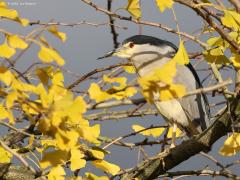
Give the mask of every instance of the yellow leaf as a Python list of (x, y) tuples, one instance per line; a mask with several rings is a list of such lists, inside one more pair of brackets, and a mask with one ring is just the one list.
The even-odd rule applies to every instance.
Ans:
[(15, 123), (15, 119), (12, 112), (10, 110), (8, 113), (8, 119), (10, 124), (13, 125)]
[(54, 26), (49, 26), (51, 27), (47, 30), (50, 32), (64, 42), (66, 41), (66, 37), (67, 38), (65, 33), (61, 32), (59, 32), (56, 25), (52, 25)]
[(89, 126), (83, 126), (79, 127), (79, 130), (78, 128), (81, 137), (84, 137), (82, 138), (90, 142), (95, 144), (99, 144), (99, 141), (96, 139), (99, 137), (100, 133), (100, 125), (98, 124), (95, 125), (91, 127)]
[(161, 88), (159, 92), (160, 92), (160, 100), (164, 101), (172, 99), (177, 97), (179, 98), (183, 97), (186, 93), (186, 89), (185, 86), (184, 86), (180, 84), (172, 84), (168, 87), (170, 88)]
[(9, 46), (8, 45), (5, 41), (1, 46), (0, 44), (0, 57), (5, 58), (11, 58), (16, 52), (17, 51), (13, 48)]
[(48, 74), (45, 69), (46, 68), (37, 68), (35, 72), (36, 72), (36, 74), (42, 83), (42, 84), (47, 85), (48, 85), (49, 79), (50, 78)]
[(55, 72), (54, 73), (52, 76), (52, 82), (54, 85), (63, 86), (64, 86), (63, 81), (64, 83), (64, 77), (61, 71), (59, 70), (58, 70)]
[[(168, 131), (167, 138), (172, 138), (173, 129), (171, 126)], [(176, 133), (176, 137), (181, 137), (182, 135), (182, 131), (178, 128), (177, 127)]]
[(90, 151), (93, 156), (98, 159), (103, 159), (104, 157), (104, 153), (102, 151), (98, 150), (91, 149)]
[(18, 91), (18, 90), (22, 92), (35, 92), (36, 88), (34, 85), (22, 82), (17, 79), (16, 80), (13, 76), (12, 80), (12, 84), (11, 84), (12, 86), (11, 87), (16, 90)]
[(52, 105), (53, 97), (49, 95), (48, 95), (43, 85), (43, 84), (40, 83), (36, 88), (35, 91), (35, 93), (39, 95), (40, 96), (40, 100), (42, 105), (44, 108), (48, 108), (51, 103)]
[(101, 90), (99, 86), (97, 85), (99, 84), (93, 83), (90, 86), (90, 87), (88, 91), (90, 98), (96, 101), (97, 103), (100, 102), (108, 100), (112, 98), (112, 96), (105, 92)]
[(174, 1), (172, 0), (156, 0), (157, 5), (160, 11), (162, 12), (167, 8), (172, 8)]
[(124, 90), (117, 92), (113, 94), (112, 93), (112, 97), (118, 100), (120, 100), (124, 98), (130, 97), (136, 94), (137, 92), (137, 90), (133, 87), (129, 87)]
[(54, 108), (55, 112), (59, 111), (64, 113), (68, 113), (69, 112), (64, 112), (64, 111), (67, 107), (71, 107), (71, 106), (73, 102), (73, 94), (71, 92), (67, 92), (67, 93), (57, 99), (54, 100)]
[(219, 153), (224, 156), (231, 156), (236, 155), (239, 151), (240, 153), (240, 133), (234, 133), (229, 137), (228, 137), (226, 141), (225, 141), (223, 146), (220, 148)]
[(51, 48), (47, 48), (43, 46), (41, 46), (41, 50), (39, 51), (38, 56), (43, 62), (48, 63), (53, 62), (51, 61), (56, 61), (58, 65), (62, 66), (65, 63), (63, 58), (57, 53), (57, 51)]
[(0, 104), (0, 120), (8, 118), (9, 114), (8, 112), (3, 105)]
[(186, 50), (182, 41), (180, 41), (180, 43), (178, 51), (174, 57), (173, 60), (174, 60), (180, 64), (183, 65), (185, 65), (189, 63), (189, 59), (188, 54)]
[[(143, 131), (138, 134), (141, 134), (146, 136), (150, 136), (151, 135), (156, 138), (157, 137), (161, 136), (165, 129), (166, 128), (153, 128), (151, 129), (150, 129)], [(140, 131), (145, 129), (146, 128), (139, 125), (132, 125), (132, 129), (136, 132)]]
[(12, 73), (5, 67), (4, 66), (0, 66), (0, 81), (1, 81), (7, 86), (9, 86), (11, 83), (14, 77)]
[(225, 10), (224, 13), (224, 17), (221, 18), (222, 23), (226, 26), (232, 28), (236, 29), (234, 30), (239, 30), (240, 28), (240, 14), (235, 11)]
[(223, 65), (221, 64), (226, 64), (226, 65), (230, 63), (229, 59), (224, 55), (223, 48), (221, 45), (220, 47), (219, 47), (212, 49), (204, 51), (203, 54), (205, 58), (208, 61), (206, 62), (212, 63), (219, 64)]
[(26, 103), (28, 104), (22, 104), (22, 107), (23, 111), (29, 113), (27, 114), (38, 115), (39, 113), (39, 108), (37, 104), (38, 103), (31, 102)]
[(16, 35), (10, 35), (6, 37), (8, 38), (7, 39), (10, 46), (14, 48), (26, 49), (28, 46), (28, 44), (18, 36)]
[(66, 96), (67, 92), (68, 93), (70, 92), (66, 90), (68, 89), (65, 89), (64, 87), (56, 85), (52, 85), (49, 90), (49, 95), (47, 96), (51, 96), (49, 97), (53, 98), (54, 101), (57, 101), (61, 99), (65, 96)]
[(84, 153), (78, 149), (77, 148), (73, 148), (72, 150), (71, 148), (71, 156), (70, 160), (71, 164), (70, 167), (72, 171), (74, 171), (78, 169), (80, 169), (84, 167), (85, 167), (86, 163), (86, 160), (81, 158), (85, 157), (84, 156)]
[(43, 157), (40, 163), (41, 168), (45, 169), (46, 168), (50, 166), (55, 166), (53, 167), (60, 165), (65, 164), (65, 161), (66, 163), (68, 157), (68, 153), (66, 151), (56, 150), (57, 151), (45, 152), (43, 155)]
[(104, 82), (109, 83), (113, 83), (111, 84), (116, 83), (120, 84), (118, 85), (120, 86), (114, 86), (114, 88), (118, 90), (122, 89), (126, 87), (126, 83), (127, 81), (126, 77), (118, 77), (110, 78), (105, 75), (103, 77)]
[(238, 68), (240, 67), (240, 55), (236, 54), (232, 57), (230, 57), (230, 59), (233, 63), (234, 66)]
[(66, 179), (64, 177), (65, 173), (64, 168), (60, 165), (59, 165), (55, 167), (52, 167), (48, 175), (46, 176), (48, 176), (48, 180), (62, 180)]
[(10, 163), (12, 158), (12, 154), (7, 151), (1, 146), (0, 147), (0, 163)]
[(68, 131), (64, 131), (59, 128), (56, 129), (58, 129), (56, 133), (55, 134), (55, 138), (57, 143), (57, 147), (61, 150), (68, 150), (76, 146), (76, 145), (78, 141), (79, 136), (78, 132), (74, 131), (75, 130)]
[(10, 9), (5, 8), (7, 7), (0, 6), (0, 16), (3, 17), (11, 19), (16, 19), (18, 16), (18, 12), (16, 10)]
[(82, 114), (86, 112), (86, 104), (82, 97), (78, 96), (79, 97), (75, 98), (69, 106), (64, 108), (64, 112), (66, 112), (66, 114), (69, 118), (69, 122), (73, 125), (76, 124), (80, 124), (78, 123), (83, 121), (83, 119)]
[(135, 67), (133, 66), (123, 66), (123, 68), (127, 73), (131, 74), (135, 74), (136, 72)]
[(210, 46), (223, 46), (223, 39), (220, 37), (211, 37), (213, 38), (209, 38), (207, 41), (207, 44)]
[(134, 16), (135, 19), (140, 19), (141, 17), (141, 11), (140, 7), (139, 0), (128, 0), (128, 4), (126, 8), (127, 11), (133, 16)]
[(100, 177), (88, 172), (85, 173), (86, 179), (87, 180), (108, 180), (110, 179), (106, 176), (100, 176)]
[(78, 111), (78, 112), (82, 113), (81, 114), (86, 112), (87, 110), (87, 105), (83, 98), (84, 97), (79, 96), (75, 98), (73, 106), (75, 106), (79, 108)]
[(102, 160), (94, 160), (96, 161), (92, 161), (92, 164), (96, 167), (103, 170), (104, 171), (113, 175), (115, 175), (120, 171), (120, 167), (114, 164), (112, 164), (106, 161)]
[(50, 139), (44, 139), (40, 141), (42, 146), (45, 148), (52, 147), (56, 147), (56, 143), (57, 145), (56, 140)]
[(12, 107), (13, 107), (15, 101), (18, 100), (19, 96), (19, 93), (15, 91), (13, 91), (9, 93), (6, 98), (6, 106), (8, 109)]
[(31, 148), (35, 139), (35, 136), (33, 135), (31, 135), (28, 140), (28, 145), (24, 147), (28, 149)]
[(30, 25), (29, 24), (29, 20), (24, 18), (18, 18), (17, 21), (18, 22), (24, 26)]
[(8, 5), (4, 2), (0, 1), (0, 7), (2, 7), (6, 8), (7, 6)]
[[(171, 84), (173, 81), (173, 79), (176, 74), (176, 61), (170, 60), (172, 61), (170, 61), (165, 64), (160, 68), (156, 69), (154, 75), (156, 76), (156, 80), (159, 82), (162, 82), (167, 84)], [(155, 77), (150, 77), (153, 78)]]
[(155, 101), (154, 96), (155, 93), (158, 92), (160, 93), (160, 100), (168, 100), (170, 99), (184, 96), (185, 92), (185, 88), (183, 85), (177, 84), (173, 84), (173, 79), (176, 74), (176, 60), (173, 59), (165, 64), (161, 67), (154, 70), (152, 74), (142, 77), (138, 79), (139, 85), (141, 86), (143, 95), (146, 98), (148, 102), (152, 103)]

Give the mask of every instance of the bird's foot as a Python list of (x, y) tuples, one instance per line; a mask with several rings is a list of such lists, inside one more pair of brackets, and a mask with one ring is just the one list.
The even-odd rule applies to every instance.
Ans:
[(176, 147), (176, 144), (172, 142), (169, 148), (170, 149), (172, 149)]

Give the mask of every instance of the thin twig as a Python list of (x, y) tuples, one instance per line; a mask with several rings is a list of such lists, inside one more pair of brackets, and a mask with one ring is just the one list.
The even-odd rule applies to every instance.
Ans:
[(166, 26), (159, 23), (158, 23), (147, 21), (138, 20), (134, 19), (131, 17), (122, 16), (113, 12), (107, 10), (103, 8), (98, 7), (98, 6), (91, 1), (89, 0), (80, 0), (83, 2), (91, 6), (97, 10), (98, 11), (100, 11), (106, 14), (119, 19), (129, 21), (133, 23), (138, 24), (146, 25), (160, 28), (168, 32), (170, 32), (176, 34), (180, 34), (182, 36), (195, 42), (202, 46), (204, 48), (206, 48), (208, 45), (205, 43), (196, 38), (196, 37), (186, 33), (187, 32), (178, 32), (175, 30), (171, 28)]
[(15, 151), (10, 148), (1, 140), (0, 141), (0, 145), (7, 151), (16, 157), (23, 165), (33, 173), (34, 173), (36, 176), (37, 172), (33, 167), (29, 165), (27, 161), (19, 154)]

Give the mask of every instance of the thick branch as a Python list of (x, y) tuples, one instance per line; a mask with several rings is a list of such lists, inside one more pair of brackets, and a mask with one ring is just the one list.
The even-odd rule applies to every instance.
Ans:
[[(15, 179), (22, 180), (30, 180), (35, 179), (35, 174), (33, 173), (25, 167), (23, 166), (16, 166), (6, 163), (8, 164), (0, 164), (0, 178), (2, 179), (11, 180)], [(39, 180), (45, 178), (38, 178)]]
[(240, 178), (240, 177), (238, 177), (234, 174), (223, 171), (215, 171), (207, 169), (204, 169), (202, 170), (183, 171), (173, 172), (168, 172), (165, 174), (159, 177), (161, 178), (168, 177), (172, 177), (170, 178), (177, 176), (187, 176), (185, 175), (192, 176), (220, 176), (228, 178), (235, 179), (239, 180)]
[(121, 179), (131, 179), (135, 178), (142, 179), (153, 179), (165, 173), (169, 170), (186, 160), (202, 151), (210, 151), (211, 147), (217, 140), (225, 135), (232, 130), (231, 127), (232, 119), (237, 122), (239, 121), (240, 109), (240, 102), (239, 97), (231, 102), (231, 106), (230, 111), (232, 112), (225, 111), (209, 128), (199, 135), (194, 137), (189, 140), (185, 141), (181, 144), (173, 149), (169, 152), (162, 154), (160, 154), (155, 157), (141, 163), (139, 165), (128, 172)]

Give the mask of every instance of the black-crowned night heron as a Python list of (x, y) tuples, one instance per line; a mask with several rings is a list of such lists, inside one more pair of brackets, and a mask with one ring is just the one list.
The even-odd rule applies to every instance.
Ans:
[[(162, 66), (174, 57), (178, 49), (175, 45), (170, 42), (153, 37), (144, 35), (135, 35), (123, 41), (122, 46), (108, 53), (104, 56), (98, 59), (109, 57), (112, 56), (116, 56), (127, 59), (133, 63), (137, 72), (138, 76), (143, 77), (150, 74), (157, 68)], [(203, 94), (194, 95), (181, 98), (164, 101), (155, 101), (154, 104), (166, 121), (173, 125), (173, 132), (177, 131), (176, 130), (177, 126), (186, 132), (188, 136), (196, 135), (208, 127), (209, 123), (209, 108), (206, 96)], [(196, 89), (202, 87), (201, 83), (198, 76), (196, 72), (191, 64), (183, 65), (177, 64), (177, 72), (173, 80), (174, 83), (184, 85), (187, 91), (195, 90)], [(154, 96), (159, 99), (159, 94), (156, 93)], [(174, 140), (172, 141), (175, 142), (175, 137), (173, 136)]]

